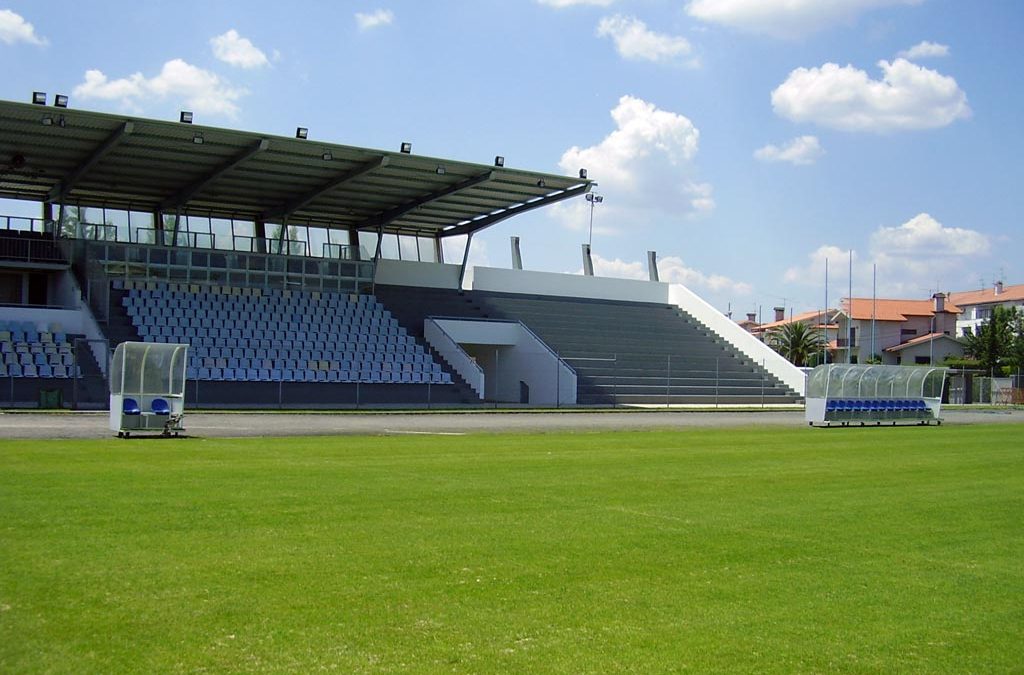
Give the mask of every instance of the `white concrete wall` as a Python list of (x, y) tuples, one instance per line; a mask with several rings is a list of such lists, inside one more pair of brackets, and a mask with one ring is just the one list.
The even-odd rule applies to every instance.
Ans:
[(380, 284), (393, 285), (401, 285), (432, 288), (459, 289), (459, 279), (460, 265), (381, 259), (377, 265), (375, 282)]
[(571, 405), (576, 403), (577, 378), (575, 372), (535, 335), (519, 322), (510, 322), (440, 319), (427, 321), (437, 324), (439, 329), (462, 347), (467, 354), (474, 358), (485, 374), (484, 390), (488, 399), (505, 402), (520, 402), (520, 381), (525, 382), (530, 391), (530, 403), (534, 405)]
[(669, 304), (669, 284), (639, 280), (598, 277), (589, 277), (581, 275), (476, 267), (472, 277), (474, 290), (597, 299)]

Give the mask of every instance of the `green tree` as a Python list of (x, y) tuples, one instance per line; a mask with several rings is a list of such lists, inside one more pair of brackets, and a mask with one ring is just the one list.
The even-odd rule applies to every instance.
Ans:
[(980, 326), (975, 333), (964, 337), (965, 349), (966, 353), (978, 361), (980, 367), (987, 371), (1000, 373), (1003, 365), (1015, 360), (1015, 344), (1019, 339), (1021, 324), (1021, 317), (1015, 308), (1009, 309), (997, 306), (993, 310), (990, 319)]
[(822, 338), (820, 334), (812, 330), (807, 324), (798, 321), (786, 324), (769, 332), (768, 336), (768, 344), (793, 364), (797, 366), (805, 366), (813, 355), (820, 351), (822, 347)]

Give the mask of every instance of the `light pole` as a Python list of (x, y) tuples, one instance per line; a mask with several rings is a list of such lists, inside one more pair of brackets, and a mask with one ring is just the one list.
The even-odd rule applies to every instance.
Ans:
[(592, 246), (593, 219), (595, 206), (603, 202), (603, 196), (589, 192), (585, 195), (585, 199), (589, 202), (591, 207), (590, 214), (590, 221), (588, 241), (588, 247)]

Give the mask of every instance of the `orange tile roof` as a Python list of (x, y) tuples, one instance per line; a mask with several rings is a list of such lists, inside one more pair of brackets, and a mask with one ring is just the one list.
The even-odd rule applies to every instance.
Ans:
[(1002, 291), (999, 295), (995, 295), (995, 288), (989, 288), (975, 291), (955, 292), (950, 294), (949, 300), (961, 307), (967, 305), (993, 304), (1007, 302), (1015, 302), (1024, 300), (1024, 284), (1011, 286), (1004, 286)]
[[(879, 299), (873, 301), (871, 298), (852, 298), (852, 308), (849, 312), (853, 320), (871, 320), (873, 315), (876, 320), (902, 322), (913, 316), (934, 316), (934, 299), (920, 300)], [(960, 313), (960, 308), (947, 299), (944, 312)], [(849, 300), (842, 300), (845, 311), (850, 305)]]
[(943, 338), (954, 340), (952, 337), (943, 333), (931, 333), (916, 337), (900, 344), (887, 348), (883, 351), (890, 352), (894, 352), (901, 351), (902, 349), (936, 340)]
[[(765, 331), (792, 323), (800, 322), (807, 323), (814, 320), (813, 326), (820, 329), (822, 327), (820, 322), (822, 316), (825, 312), (818, 310), (813, 310), (789, 317), (781, 321), (777, 321), (761, 324), (757, 327), (756, 331)], [(830, 314), (837, 310), (825, 310)], [(830, 326), (835, 326), (835, 324), (830, 324)]]

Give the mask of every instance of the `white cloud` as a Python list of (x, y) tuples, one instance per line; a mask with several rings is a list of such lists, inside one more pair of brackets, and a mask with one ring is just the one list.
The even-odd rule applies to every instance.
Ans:
[(240, 36), (236, 29), (230, 29), (225, 33), (211, 39), (210, 44), (217, 59), (230, 65), (248, 69), (261, 67), (270, 64), (267, 56), (248, 39)]
[[(692, 289), (699, 289), (704, 291), (742, 295), (748, 295), (753, 291), (750, 284), (734, 280), (724, 275), (716, 274), (707, 274), (686, 266), (681, 258), (674, 256), (667, 256), (658, 260), (659, 279), (663, 282), (680, 284)], [(645, 262), (633, 261), (626, 261), (616, 258), (611, 260), (606, 259), (595, 253), (592, 257), (595, 276), (643, 280), (649, 280), (649, 273)], [(582, 274), (581, 268), (575, 273)]]
[[(598, 25), (596, 33), (600, 37), (611, 37), (620, 56), (628, 60), (644, 60), (656, 62), (672, 62), (691, 54), (692, 46), (685, 38), (656, 33), (648, 29), (645, 23), (637, 18), (620, 15), (602, 18)], [(691, 66), (696, 63), (691, 61)]]
[(145, 102), (154, 97), (161, 99), (171, 98), (178, 100), (194, 112), (233, 117), (238, 111), (236, 101), (247, 93), (245, 89), (232, 87), (215, 74), (187, 63), (180, 59), (174, 59), (164, 64), (159, 74), (149, 79), (138, 72), (124, 78), (111, 80), (100, 70), (90, 70), (85, 73), (85, 80), (73, 89), (73, 95), (85, 99), (95, 99), (117, 101), (128, 108), (137, 109)]
[(760, 161), (767, 162), (787, 162), (797, 165), (809, 165), (814, 163), (825, 154), (817, 137), (809, 135), (805, 135), (793, 139), (781, 147), (771, 144), (765, 146), (755, 151), (754, 157)]
[(976, 231), (960, 228), (944, 226), (926, 213), (921, 213), (900, 226), (879, 228), (871, 237), (871, 247), (873, 251), (882, 252), (898, 257), (957, 257), (983, 255), (990, 251), (990, 243), (988, 237)]
[(797, 38), (838, 24), (851, 23), (862, 13), (878, 8), (893, 6), (921, 4), (924, 0), (691, 0), (685, 10), (695, 18), (748, 32), (765, 34), (781, 38)]
[(34, 26), (21, 16), (10, 10), (0, 10), (0, 42), (10, 45), (20, 42), (41, 46), (47, 45), (48, 41), (36, 34)]
[[(925, 212), (898, 226), (877, 228), (870, 238), (868, 257), (853, 253), (854, 294), (862, 297), (870, 294), (873, 271), (877, 271), (879, 297), (891, 297), (909, 299), (925, 297), (939, 285), (965, 283), (977, 265), (991, 250), (991, 240), (987, 235), (973, 230), (945, 226)], [(825, 244), (809, 254), (806, 264), (787, 269), (783, 278), (788, 282), (817, 287), (823, 284), (826, 258), (830, 265), (830, 286), (837, 297), (847, 295), (849, 250)]]
[(616, 0), (537, 0), (538, 4), (560, 9), (575, 6), (596, 6), (605, 7), (611, 5)]
[(882, 60), (877, 63), (883, 73), (882, 80), (872, 80), (866, 72), (849, 65), (842, 67), (833, 63), (827, 63), (819, 68), (799, 68), (791, 72), (785, 81), (771, 93), (773, 108), (778, 115), (796, 122), (808, 122), (845, 131), (864, 131), (880, 133), (898, 130), (913, 130), (943, 127), (971, 114), (965, 94), (959, 87), (955, 79), (912, 63), (904, 59), (897, 59), (891, 63)]
[[(699, 131), (688, 118), (680, 114), (659, 109), (651, 103), (629, 95), (622, 97), (611, 112), (616, 128), (598, 144), (584, 148), (575, 146), (565, 151), (559, 165), (567, 175), (576, 175), (580, 168), (587, 168), (591, 179), (598, 181), (606, 201), (598, 208), (600, 223), (628, 223), (632, 226), (643, 224), (664, 224), (666, 220), (678, 223), (681, 218), (709, 211), (714, 208), (711, 185), (695, 180), (693, 161), (699, 148)], [(573, 229), (587, 228), (589, 204), (580, 198), (557, 205), (548, 211)]]
[(355, 18), (358, 26), (361, 31), (365, 31), (392, 24), (394, 20), (394, 14), (391, 10), (385, 9), (379, 9), (371, 13), (356, 13)]
[(927, 41), (923, 41), (909, 49), (899, 52), (898, 57), (910, 60), (917, 59), (945, 57), (949, 55), (949, 46)]

